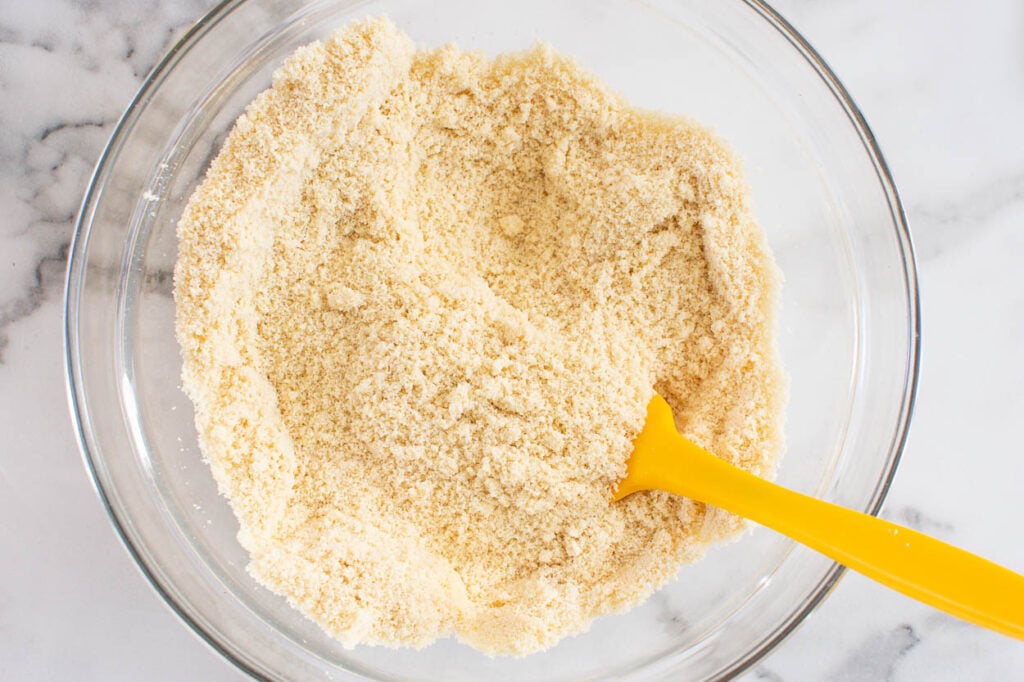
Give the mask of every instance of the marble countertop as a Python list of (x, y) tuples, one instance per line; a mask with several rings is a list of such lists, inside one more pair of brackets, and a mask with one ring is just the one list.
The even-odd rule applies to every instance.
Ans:
[[(213, 4), (210, 0), (37, 0), (5, 3), (0, 22), (0, 432), (5, 434), (0, 456), (0, 665), (4, 679), (157, 680), (236, 680), (244, 677), (190, 632), (149, 587), (114, 533), (80, 461), (66, 408), (61, 319), (65, 261), (76, 212), (94, 162), (120, 114), (153, 64), (182, 31)], [(1024, 411), (1024, 104), (1024, 6), (1017, 0), (936, 0), (925, 5), (915, 0), (779, 0), (777, 7), (829, 61), (862, 109), (886, 154), (908, 210), (919, 258), (924, 327), (919, 397), (907, 449), (882, 515), (1024, 571), (1024, 458), (1020, 453), (1018, 420)], [(1024, 644), (961, 623), (849, 573), (826, 602), (785, 643), (742, 679), (774, 681), (797, 680), (1004, 680), (1024, 677)]]

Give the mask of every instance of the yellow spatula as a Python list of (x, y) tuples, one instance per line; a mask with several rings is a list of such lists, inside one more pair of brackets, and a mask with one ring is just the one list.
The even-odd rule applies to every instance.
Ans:
[(803, 495), (756, 477), (710, 454), (677, 433), (670, 407), (661, 396), (655, 395), (649, 405), (645, 426), (635, 442), (626, 475), (613, 495), (616, 501), (638, 491), (655, 489), (674, 493), (721, 508), (760, 523), (822, 553), (836, 561), (906, 595), (965, 620), (1016, 638), (1024, 639), (1024, 577), (987, 560), (910, 529), (864, 514)]

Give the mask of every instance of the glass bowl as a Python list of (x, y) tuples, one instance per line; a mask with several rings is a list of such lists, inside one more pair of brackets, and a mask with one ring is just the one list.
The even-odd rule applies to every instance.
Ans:
[(284, 0), (237, 0), (223, 3), (195, 24), (152, 72), (117, 127), (98, 164), (83, 205), (70, 255), (66, 305), (66, 348), (72, 410), (85, 460), (115, 526), (143, 572), (176, 612), (210, 644), (251, 674), (276, 679), (540, 680), (711, 679), (730, 676), (750, 666), (793, 630), (834, 584), (842, 570), (832, 562), (760, 527), (682, 570), (676, 580), (631, 612), (598, 619), (587, 633), (566, 640), (548, 652), (518, 659), (491, 659), (448, 639), (421, 651), (361, 647), (346, 651), (278, 597), (256, 584), (245, 571), (247, 556), (236, 540), (237, 524), (198, 452), (191, 404), (179, 387), (180, 358), (173, 327), (172, 270), (176, 255), (175, 223), (233, 121), (290, 52), (359, 16), (386, 13), (418, 42), (434, 46), (449, 41), (491, 53), (525, 48), (539, 38), (572, 55), (639, 106), (687, 114), (714, 127), (744, 158), (757, 212), (785, 277), (779, 329), (781, 352), (792, 383), (787, 419), (788, 450), (778, 474), (782, 484), (859, 510), (877, 511), (895, 469), (910, 417), (917, 369), (918, 325), (917, 285), (909, 234), (895, 187), (871, 133), (841, 84), (803, 39), (774, 11), (755, 0), (604, 0), (590, 4), (564, 0), (521, 0), (514, 3), (320, 0), (301, 7)]

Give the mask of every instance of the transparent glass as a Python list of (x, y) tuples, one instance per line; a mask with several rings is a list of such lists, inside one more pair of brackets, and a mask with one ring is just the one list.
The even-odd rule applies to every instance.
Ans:
[(644, 604), (624, 614), (600, 618), (586, 634), (566, 640), (548, 652), (519, 659), (490, 659), (448, 639), (421, 651), (363, 648), (347, 651), (245, 573), (246, 555), (236, 540), (237, 523), (216, 488), (197, 448), (191, 404), (179, 388), (180, 357), (173, 330), (172, 269), (176, 254), (175, 223), (230, 125), (288, 53), (358, 16), (387, 13), (416, 40), (431, 46), (450, 41), (490, 53), (524, 48), (539, 38), (574, 56), (638, 105), (691, 115), (715, 127), (744, 158), (757, 209), (785, 278), (779, 333), (784, 361), (792, 382), (787, 421), (788, 450), (779, 473), (780, 483), (858, 509), (876, 512), (894, 472), (909, 420), (917, 369), (918, 309), (911, 243), (897, 193), (869, 130), (840, 83), (799, 35), (768, 7), (752, 0), (610, 0), (582, 3), (571, 0), (316, 2), (298, 8), (292, 0), (249, 0), (223, 3), (194, 26), (151, 74), (109, 141), (85, 198), (70, 258), (66, 308), (67, 359), (72, 410), (87, 465), (125, 543), (154, 586), (189, 625), (245, 671), (275, 679), (545, 680), (716, 679), (740, 672), (777, 644), (822, 599), (841, 572), (835, 564), (769, 531), (756, 528), (737, 542), (716, 548)]

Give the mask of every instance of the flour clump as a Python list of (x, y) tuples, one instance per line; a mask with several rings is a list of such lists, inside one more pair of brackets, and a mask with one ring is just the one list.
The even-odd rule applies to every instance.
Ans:
[(493, 59), (450, 46), (420, 51), (385, 18), (358, 22), (292, 55), (237, 122), (181, 218), (175, 294), (184, 386), (195, 405), (200, 446), (239, 521), (252, 575), (347, 645), (423, 646), (449, 634), (487, 653), (521, 655), (541, 650), (588, 627), (593, 618), (640, 603), (714, 542), (736, 535), (743, 522), (696, 502), (652, 491), (610, 503), (655, 389), (672, 404), (681, 433), (749, 470), (769, 476), (781, 451), (782, 375), (773, 338), (778, 276), (734, 155), (709, 131), (686, 119), (637, 110), (570, 59), (543, 45)]

